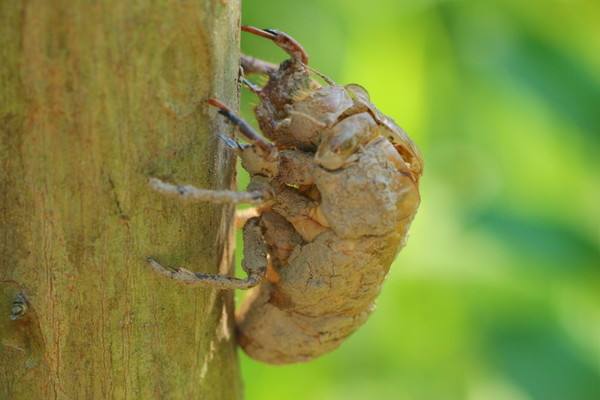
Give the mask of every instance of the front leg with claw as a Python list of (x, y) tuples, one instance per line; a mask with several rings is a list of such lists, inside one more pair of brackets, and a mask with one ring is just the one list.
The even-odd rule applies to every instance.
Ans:
[(157, 273), (182, 283), (190, 285), (204, 286), (219, 289), (247, 289), (257, 285), (262, 281), (265, 275), (268, 261), (267, 254), (267, 247), (260, 227), (258, 218), (251, 218), (245, 224), (243, 230), (244, 242), (248, 244), (244, 247), (244, 258), (242, 262), (242, 267), (248, 276), (244, 279), (228, 276), (216, 274), (209, 274), (194, 272), (183, 268), (162, 266), (159, 262), (152, 258), (148, 258), (148, 263)]
[[(190, 185), (178, 185), (166, 182), (156, 178), (150, 178), (150, 184), (152, 188), (161, 193), (178, 197), (185, 200), (215, 203), (242, 204), (250, 204), (258, 206), (265, 206), (272, 200), (273, 195), (268, 178), (259, 172), (269, 171), (277, 162), (278, 154), (277, 149), (260, 135), (247, 123), (216, 99), (209, 99), (208, 103), (217, 108), (219, 113), (228, 119), (251, 144), (243, 145), (233, 138), (220, 135), (221, 139), (241, 157), (242, 161), (247, 167), (252, 166), (255, 170), (248, 191), (242, 192), (227, 190), (212, 190), (197, 188)], [(147, 259), (150, 266), (158, 273), (185, 284), (205, 286), (220, 289), (245, 289), (255, 286), (261, 282), (266, 272), (267, 264), (267, 248), (259, 222), (260, 218), (249, 215), (244, 217), (243, 236), (246, 245), (244, 249), (244, 259), (241, 265), (248, 276), (244, 279), (224, 275), (195, 272), (182, 268), (175, 268), (164, 266), (152, 257)], [(271, 175), (277, 172), (271, 171)]]

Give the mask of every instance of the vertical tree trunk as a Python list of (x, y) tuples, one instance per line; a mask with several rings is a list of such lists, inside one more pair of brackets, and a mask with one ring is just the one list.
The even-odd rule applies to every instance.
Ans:
[[(232, 329), (232, 299), (230, 293), (181, 287), (152, 273), (144, 259), (152, 255), (169, 265), (183, 265), (206, 272), (226, 272), (232, 267), (232, 207), (180, 203), (150, 191), (147, 180), (150, 175), (210, 188), (231, 188), (235, 163), (215, 138), (214, 132), (228, 129), (204, 103), (212, 95), (235, 107), (239, 104), (236, 83), (239, 53), (239, 0), (105, 0), (97, 2), (81, 0), (0, 1), (0, 399), (233, 399), (239, 397), (240, 381)], [(27, 298), (27, 305), (19, 304), (19, 292)]]

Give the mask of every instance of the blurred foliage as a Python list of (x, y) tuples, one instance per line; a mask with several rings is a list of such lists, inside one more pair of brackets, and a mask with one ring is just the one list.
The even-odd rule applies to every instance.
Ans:
[[(341, 83), (357, 82), (368, 88), (375, 103), (407, 130), (423, 152), (427, 167), (422, 182), (422, 202), (407, 247), (398, 255), (371, 319), (337, 351), (307, 364), (280, 367), (264, 365), (242, 356), (247, 399), (272, 399), (557, 400), (600, 400), (600, 194), (598, 145), (600, 140), (600, 3), (592, 1), (488, 1), (381, 0), (352, 2), (343, 0), (254, 0), (244, 3), (244, 23), (286, 31), (302, 42), (311, 57), (311, 65)], [(275, 62), (284, 59), (283, 53), (266, 41), (243, 34), (243, 51)], [(253, 95), (244, 92), (244, 115), (252, 121)]]

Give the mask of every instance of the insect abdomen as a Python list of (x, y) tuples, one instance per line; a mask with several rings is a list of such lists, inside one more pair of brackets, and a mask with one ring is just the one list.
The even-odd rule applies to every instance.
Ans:
[(398, 234), (359, 240), (341, 239), (329, 230), (318, 237), (314, 241), (297, 248), (288, 260), (288, 264), (279, 271), (281, 279), (276, 283), (265, 283), (255, 290), (245, 302), (238, 316), (239, 343), (251, 357), (266, 362), (280, 364), (306, 361), (337, 348), (342, 341), (366, 321), (401, 240)]

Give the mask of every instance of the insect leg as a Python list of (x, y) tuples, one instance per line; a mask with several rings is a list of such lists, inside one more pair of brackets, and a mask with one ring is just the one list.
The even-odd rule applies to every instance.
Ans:
[(263, 150), (270, 153), (274, 148), (274, 145), (269, 142), (259, 134), (245, 121), (234, 113), (226, 106), (218, 100), (211, 98), (208, 101), (209, 105), (216, 107), (219, 111), (218, 112), (226, 118), (233, 124), (238, 127), (241, 133), (250, 141), (255, 144)]
[(212, 190), (202, 189), (189, 185), (176, 185), (165, 182), (157, 178), (150, 178), (149, 182), (153, 189), (164, 194), (177, 196), (185, 200), (198, 201), (202, 201), (214, 203), (219, 203), (240, 204), (244, 203), (251, 204), (261, 204), (270, 199), (270, 195), (266, 192), (258, 190), (245, 192), (239, 192), (227, 190)]
[(240, 82), (247, 88), (256, 95), (260, 96), (263, 94), (262, 89), (259, 85), (255, 84), (243, 76), (240, 77)]
[(240, 64), (240, 75), (239, 82), (259, 97), (264, 95), (263, 88), (259, 85), (254, 83), (246, 78), (245, 74), (253, 74), (266, 75), (270, 77), (273, 76), (278, 69), (278, 65), (246, 55), (241, 55)]
[(295, 60), (300, 62), (303, 64), (308, 64), (308, 55), (304, 49), (295, 39), (283, 32), (272, 29), (262, 29), (250, 26), (242, 26), (241, 29), (246, 32), (269, 39), (287, 53)]
[(240, 60), (244, 73), (251, 74), (271, 75), (279, 69), (278, 65), (250, 56), (242, 54)]
[(206, 274), (193, 272), (183, 268), (175, 268), (167, 267), (162, 265), (152, 258), (148, 258), (147, 260), (151, 267), (158, 273), (172, 279), (186, 284), (209, 287), (219, 289), (247, 289), (257, 285), (261, 282), (265, 275), (267, 267), (267, 246), (263, 237), (258, 218), (250, 218), (244, 226), (243, 234), (245, 246), (244, 247), (244, 258), (242, 262), (242, 267), (248, 276), (244, 279), (228, 276), (216, 274)]
[(276, 194), (277, 202), (273, 204), (272, 209), (290, 222), (305, 241), (310, 242), (317, 236), (328, 228), (328, 224), (326, 220), (321, 217), (318, 203), (313, 201), (299, 193), (295, 189), (283, 187)]

